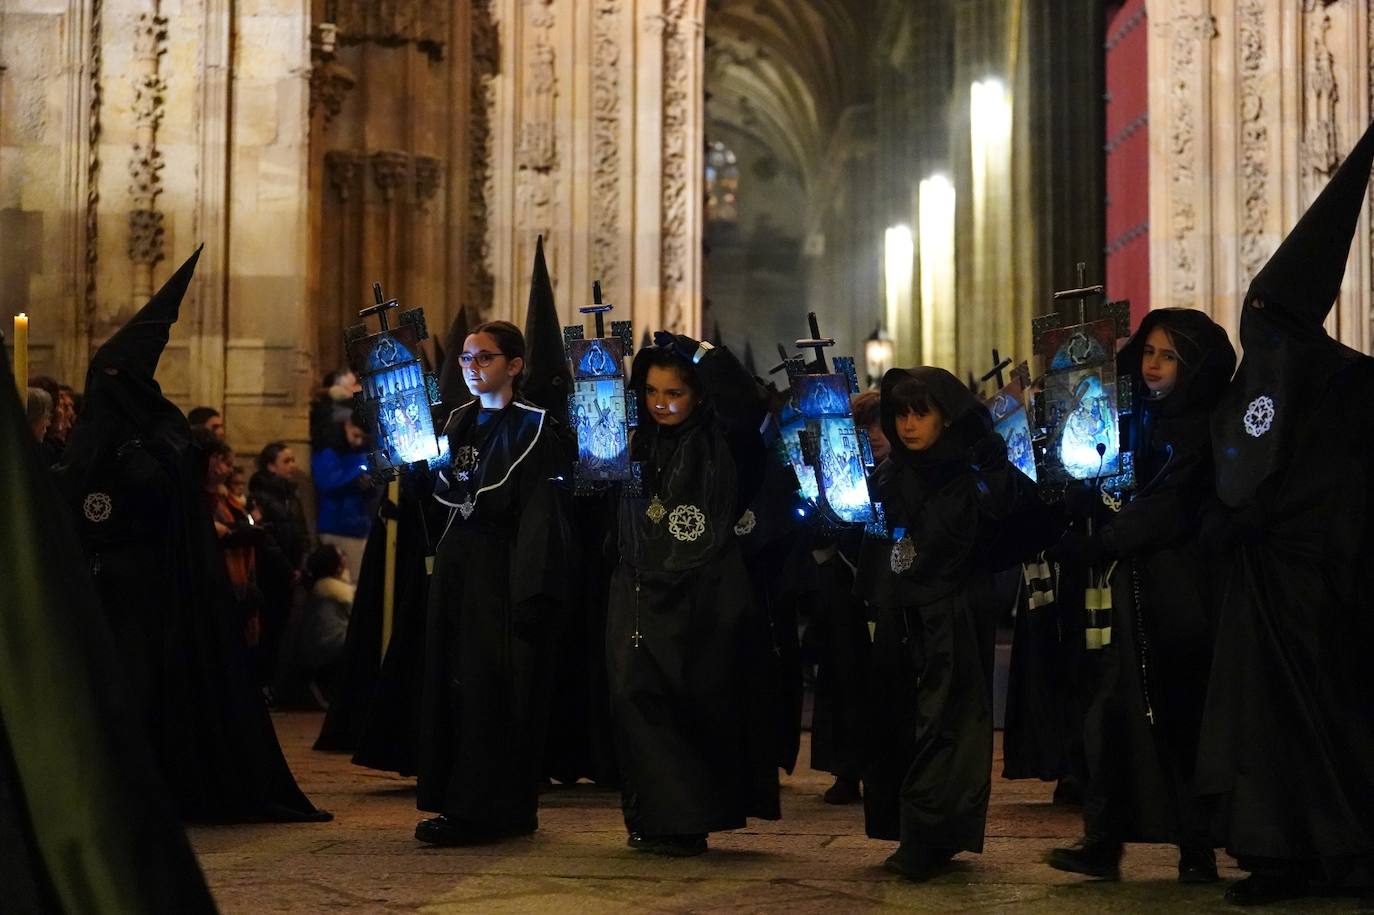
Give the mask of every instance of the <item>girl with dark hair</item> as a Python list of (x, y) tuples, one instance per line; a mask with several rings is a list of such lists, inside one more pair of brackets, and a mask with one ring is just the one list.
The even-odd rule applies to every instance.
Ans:
[(1206, 818), (1193, 796), (1192, 784), (1211, 657), (1210, 563), (1199, 539), (1200, 510), (1214, 495), (1209, 415), (1234, 371), (1237, 356), (1224, 330), (1199, 311), (1163, 308), (1150, 312), (1118, 356), (1118, 373), (1134, 378), (1135, 403), (1128, 432), (1139, 487), (1130, 501), (1114, 515), (1099, 506), (1095, 535), (1069, 532), (1048, 556), (1116, 568), (1112, 580), (1114, 620), (1102, 686), (1089, 713), (1085, 730), (1091, 777), (1084, 807), (1085, 836), (1076, 846), (1052, 850), (1047, 861), (1055, 868), (1100, 877), (1118, 877), (1124, 842), (1171, 842), (1179, 847), (1178, 878), (1183, 883), (1215, 882), (1218, 873)]
[(913, 880), (929, 879), (960, 851), (982, 852), (992, 764), (992, 690), (994, 631), (1000, 603), (993, 586), (992, 573), (1039, 549), (1046, 537), (1033, 484), (1008, 462), (1003, 441), (993, 430), (989, 412), (957, 378), (941, 368), (921, 367), (888, 371), (881, 384), (881, 418), (891, 454), (875, 473), (876, 494), (885, 508), (891, 539), (867, 540), (855, 586), (877, 612), (871, 663), (874, 716), (864, 782), (866, 827), (869, 837), (901, 841), (884, 866)]
[(622, 776), (622, 802), (631, 848), (670, 857), (704, 853), (708, 832), (745, 827), (746, 817), (779, 818), (776, 747), (767, 710), (754, 707), (767, 692), (767, 622), (756, 607), (734, 528), (761, 481), (765, 450), (758, 430), (767, 408), (755, 381), (729, 352), (685, 337), (658, 333), (655, 347), (642, 349), (634, 361), (631, 383), (640, 398), (642, 420), (631, 444), (631, 457), (643, 467), (642, 494), (621, 496), (618, 521), (620, 560), (611, 584), (606, 644), (612, 713)]
[(438, 474), (433, 496), (450, 509), (447, 523), (439, 538), (431, 582), (420, 732), (418, 807), (439, 815), (418, 824), (415, 838), (434, 845), (458, 845), (530, 833), (537, 828), (538, 794), (552, 680), (552, 635), (569, 585), (565, 561), (569, 550), (563, 488), (570, 475), (568, 456), (546, 411), (517, 399), (517, 387), (524, 369), (525, 341), (516, 326), (500, 320), (479, 325), (467, 336), (456, 359), (468, 388), (476, 399), (452, 411), (445, 428), (452, 463)]
[(266, 445), (256, 457), (256, 471), (249, 481), (249, 492), (252, 503), (261, 514), (266, 539), (259, 551), (259, 584), (264, 596), (264, 626), (262, 635), (259, 676), (264, 685), (271, 683), (277, 667), (278, 655), (302, 577), (301, 572), (310, 543), (310, 535), (298, 489), (299, 470), (293, 449), (280, 440)]

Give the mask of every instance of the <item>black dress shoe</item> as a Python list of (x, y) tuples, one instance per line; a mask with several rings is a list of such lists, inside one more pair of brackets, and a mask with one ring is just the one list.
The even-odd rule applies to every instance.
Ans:
[(1260, 874), (1253, 874), (1228, 887), (1224, 894), (1226, 901), (1239, 906), (1257, 906), (1287, 900), (1301, 898), (1309, 895), (1309, 883), (1304, 879), (1295, 877)]
[(651, 836), (632, 833), (626, 843), (632, 848), (651, 854), (667, 857), (681, 858), (701, 855), (708, 850), (707, 837), (702, 834)]
[(900, 845), (897, 850), (884, 861), (883, 869), (915, 882), (924, 882), (944, 872), (956, 852), (948, 849), (910, 848)]
[(1120, 880), (1120, 863), (1123, 853), (1123, 843), (1102, 835), (1086, 836), (1073, 846), (1053, 849), (1047, 856), (1046, 861), (1052, 867), (1059, 870), (1110, 880)]
[(484, 844), (522, 835), (527, 835), (537, 830), (537, 821), (515, 826), (496, 827), (456, 821), (441, 815), (420, 822), (415, 829), (415, 838), (428, 844), (443, 846), (458, 846)]
[(1183, 884), (1202, 884), (1213, 883), (1219, 880), (1214, 850), (1206, 847), (1180, 847), (1180, 855), (1178, 863), (1178, 883)]
[(825, 803), (835, 805), (845, 805), (859, 803), (862, 799), (858, 780), (841, 777), (837, 777), (833, 785), (824, 792), (823, 799)]

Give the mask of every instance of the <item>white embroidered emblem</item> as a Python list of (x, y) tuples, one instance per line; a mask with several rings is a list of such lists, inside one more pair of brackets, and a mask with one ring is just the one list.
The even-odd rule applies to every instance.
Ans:
[(1270, 397), (1262, 395), (1251, 402), (1243, 418), (1245, 430), (1251, 437), (1260, 438), (1269, 431), (1275, 417), (1275, 406), (1273, 401)]
[(668, 518), (668, 525), (670, 533), (678, 540), (684, 542), (696, 541), (705, 532), (706, 520), (702, 511), (694, 505), (680, 505), (673, 509)]
[(893, 545), (890, 558), (890, 568), (895, 573), (900, 574), (908, 570), (912, 565), (916, 557), (916, 548), (914, 542), (908, 537), (904, 536)]
[(738, 536), (746, 536), (752, 532), (756, 525), (756, 517), (751, 509), (747, 509), (741, 517), (734, 528), (734, 533)]
[(458, 509), (462, 517), (466, 520), (472, 515), (475, 510), (475, 499), (470, 495), (465, 501), (459, 504)]
[(104, 522), (111, 517), (113, 505), (111, 497), (107, 494), (102, 492), (92, 492), (86, 496), (83, 502), (83, 513), (88, 520), (95, 523)]

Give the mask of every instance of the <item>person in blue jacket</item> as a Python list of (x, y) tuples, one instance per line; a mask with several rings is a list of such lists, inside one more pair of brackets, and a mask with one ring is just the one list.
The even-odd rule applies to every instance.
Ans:
[(337, 547), (343, 553), (351, 581), (356, 581), (371, 524), (373, 483), (367, 468), (364, 430), (348, 416), (337, 425), (333, 442), (327, 447), (316, 451), (312, 457), (312, 470), (318, 505), (317, 526), (320, 541)]

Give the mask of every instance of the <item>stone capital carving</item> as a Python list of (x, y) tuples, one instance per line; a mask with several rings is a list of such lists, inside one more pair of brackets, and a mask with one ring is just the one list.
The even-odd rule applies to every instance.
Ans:
[(416, 198), (421, 211), (427, 211), (429, 203), (435, 196), (441, 184), (445, 166), (444, 160), (436, 157), (425, 155), (417, 155), (414, 159), (416, 190)]
[(366, 156), (359, 152), (343, 150), (332, 150), (325, 153), (325, 163), (327, 179), (341, 203), (350, 199), (355, 180), (359, 170), (366, 164)]
[(326, 127), (341, 111), (345, 96), (356, 84), (356, 78), (350, 69), (337, 62), (335, 49), (337, 33), (336, 24), (329, 22), (316, 23), (312, 31), (311, 57), (312, 61), (309, 82), (309, 114), (313, 115), (316, 108), (323, 108)]
[(371, 154), (371, 163), (374, 182), (381, 191), (385, 200), (389, 202), (393, 200), (396, 190), (407, 182), (411, 174), (411, 157), (407, 152), (391, 150), (379, 150)]
[(449, 33), (450, 4), (431, 2), (427, 0), (336, 0), (335, 13), (339, 41), (345, 44), (369, 42), (384, 46), (398, 46), (411, 43), (434, 60), (442, 60)]

